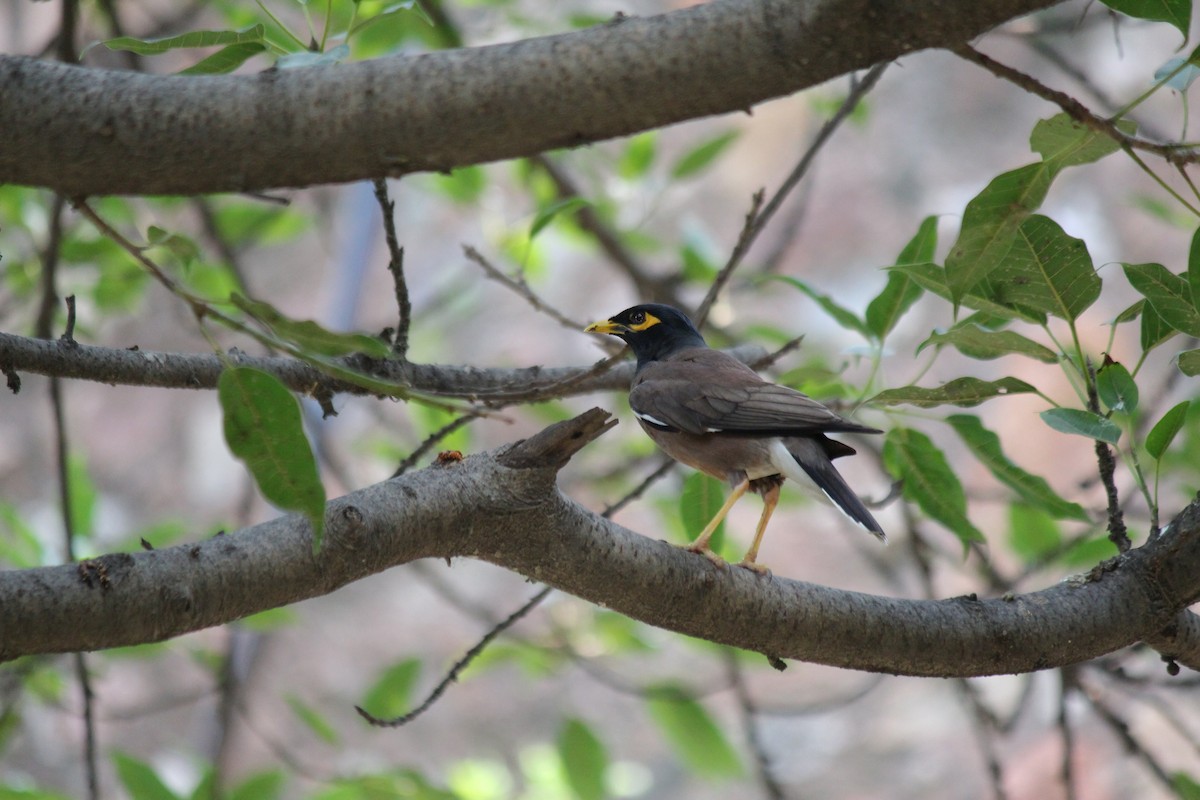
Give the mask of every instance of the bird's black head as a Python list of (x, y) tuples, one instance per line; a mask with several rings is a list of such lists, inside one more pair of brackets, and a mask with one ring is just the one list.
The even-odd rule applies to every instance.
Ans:
[(629, 308), (606, 320), (594, 323), (586, 328), (587, 332), (605, 333), (622, 338), (633, 350), (638, 359), (638, 366), (664, 358), (682, 349), (707, 346), (704, 339), (687, 316), (677, 309), (663, 304), (643, 304)]

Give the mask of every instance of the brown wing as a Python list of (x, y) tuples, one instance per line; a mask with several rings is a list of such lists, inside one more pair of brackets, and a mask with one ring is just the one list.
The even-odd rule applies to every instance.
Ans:
[(639, 374), (630, 393), (630, 405), (639, 418), (654, 426), (694, 433), (724, 433), (740, 435), (785, 435), (802, 436), (834, 431), (879, 432), (872, 429), (847, 421), (818, 402), (795, 390), (766, 382), (746, 366), (720, 351), (696, 348), (648, 365)]

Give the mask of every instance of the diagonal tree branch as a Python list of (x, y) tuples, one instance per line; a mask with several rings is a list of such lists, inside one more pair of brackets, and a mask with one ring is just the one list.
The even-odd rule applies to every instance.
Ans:
[(1054, 5), (1056, 0), (978, 0), (969, 4), (930, 0), (883, 4), (874, 0), (714, 0), (708, 3), (650, 18), (623, 16), (585, 30), (504, 44), (393, 57), (326, 68), (269, 69), (257, 74), (178, 77), (76, 67), (21, 57), (0, 56), (0, 182), (49, 187), (71, 196), (106, 194), (191, 194), (333, 183), (449, 168), (578, 146), (701, 117), (737, 111), (924, 48), (955, 47), (1016, 16)]
[(1126, 553), (1087, 574), (1031, 594), (992, 599), (903, 600), (845, 591), (713, 565), (707, 560), (613, 524), (557, 492), (555, 474), (573, 454), (613, 424), (607, 413), (595, 409), (512, 446), (433, 466), (354, 492), (327, 505), (326, 546), (314, 557), (308, 524), (293, 515), (194, 544), (132, 554), (112, 554), (81, 564), (0, 573), (0, 661), (30, 654), (96, 649), (161, 640), (332, 591), (352, 581), (416, 559), (466, 557), (485, 560), (652, 625), (782, 658), (905, 675), (959, 677), (1030, 671), (1084, 661), (1127, 646), (1176, 625), (1177, 615), (1200, 597), (1200, 500), (1190, 505), (1154, 541)]

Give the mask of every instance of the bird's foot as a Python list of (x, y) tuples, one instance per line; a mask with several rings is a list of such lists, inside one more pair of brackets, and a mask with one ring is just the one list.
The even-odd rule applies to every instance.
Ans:
[(683, 548), (690, 552), (705, 556), (715, 566), (722, 569), (727, 568), (728, 564), (721, 556), (704, 544), (693, 544)]
[(736, 565), (754, 572), (763, 577), (772, 577), (772, 571), (765, 565), (752, 560), (743, 560)]

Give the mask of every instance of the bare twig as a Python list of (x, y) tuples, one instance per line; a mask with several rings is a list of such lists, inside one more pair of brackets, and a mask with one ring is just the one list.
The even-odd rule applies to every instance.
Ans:
[[(62, 393), (61, 379), (53, 376), (49, 383), (59, 497), (60, 515), (63, 527), (65, 560), (69, 563), (75, 561), (75, 517), (69, 465), (69, 449), (65, 418), (65, 403)], [(56, 194), (52, 209), (48, 242), (42, 258), (42, 301), (36, 325), (38, 338), (51, 339), (54, 309), (58, 301), (56, 282), (62, 244), (64, 199)], [(94, 695), (85, 654), (81, 652), (73, 655), (73, 666), (82, 697), (84, 729), (84, 763), (89, 799), (94, 800), (100, 796), (97, 760), (97, 741), (95, 723)], [(75, 322), (74, 297), (68, 304), (68, 325), (60, 341), (73, 343), (73, 330)], [(64, 7), (64, 24), (60, 34), (68, 43), (72, 37), (65, 21), (68, 11)], [(75, 3), (69, 2), (63, 5), (74, 7)]]
[(1076, 788), (1074, 768), (1074, 737), (1068, 711), (1068, 701), (1072, 692), (1078, 689), (1075, 679), (1075, 670), (1072, 666), (1059, 669), (1060, 687), (1058, 702), (1058, 726), (1062, 742), (1061, 767), (1061, 778), (1064, 789), (1065, 800), (1076, 800)]
[(399, 245), (394, 220), (394, 202), (389, 197), (386, 179), (378, 178), (373, 181), (375, 197), (381, 209), (389, 260), (388, 269), (393, 278), (395, 299), (398, 307), (398, 322), (392, 350), (397, 357), (404, 359), (407, 354), (411, 321), (411, 301), (404, 273), (404, 249)]
[(414, 466), (426, 454), (443, 439), (455, 431), (481, 416), (475, 413), (468, 413), (457, 417), (437, 430), (428, 435), (424, 441), (398, 465), (391, 477), (395, 478), (403, 474)]
[(461, 658), (453, 665), (446, 675), (419, 706), (404, 715), (389, 719), (380, 718), (371, 714), (360, 706), (355, 706), (355, 710), (374, 727), (398, 727), (404, 725), (423, 714), (438, 700), (451, 683), (455, 682), (461, 673), (498, 635), (524, 617), (553, 591), (552, 587), (545, 586), (523, 605), (490, 630)]
[(756, 771), (765, 796), (770, 800), (783, 800), (786, 796), (782, 787), (772, 769), (771, 763), (758, 729), (756, 718), (758, 711), (747, 687), (737, 653), (728, 649), (725, 653), (727, 673), (738, 703), (738, 707), (748, 746), (755, 760)]
[(791, 192), (808, 171), (816, 156), (865, 95), (875, 86), (887, 66), (884, 62), (873, 67), (857, 82), (853, 85), (849, 94), (835, 113), (822, 127), (795, 167), (766, 204), (762, 205), (763, 194), (761, 190), (754, 195), (751, 208), (741, 233), (728, 260), (697, 309), (694, 320), (698, 326), (702, 326), (723, 287), (740, 264), (758, 236), (766, 227)]
[(1057, 105), (1074, 120), (1088, 128), (1104, 135), (1126, 148), (1151, 153), (1176, 166), (1200, 161), (1200, 149), (1188, 144), (1155, 142), (1138, 136), (1125, 133), (1112, 120), (1099, 117), (1070, 95), (1050, 88), (1031, 76), (1014, 69), (997, 61), (967, 45), (963, 45), (952, 50), (955, 54), (990, 71), (995, 75), (1039, 97)]
[(498, 282), (515, 293), (526, 301), (536, 310), (547, 315), (564, 327), (576, 331), (581, 331), (586, 324), (571, 319), (537, 295), (522, 277), (513, 277), (504, 273), (471, 245), (463, 245), (463, 252), (466, 258), (480, 267), (488, 277)]
[[(678, 303), (674, 297), (669, 281), (653, 277), (649, 271), (624, 244), (618, 233), (605, 223), (589, 204), (578, 209), (576, 214), (580, 227), (591, 235), (612, 263), (620, 269), (629, 277), (638, 295), (644, 299)], [(559, 197), (563, 200), (582, 196), (580, 190), (565, 170), (544, 154), (530, 157), (529, 161), (544, 171), (554, 184)]]

